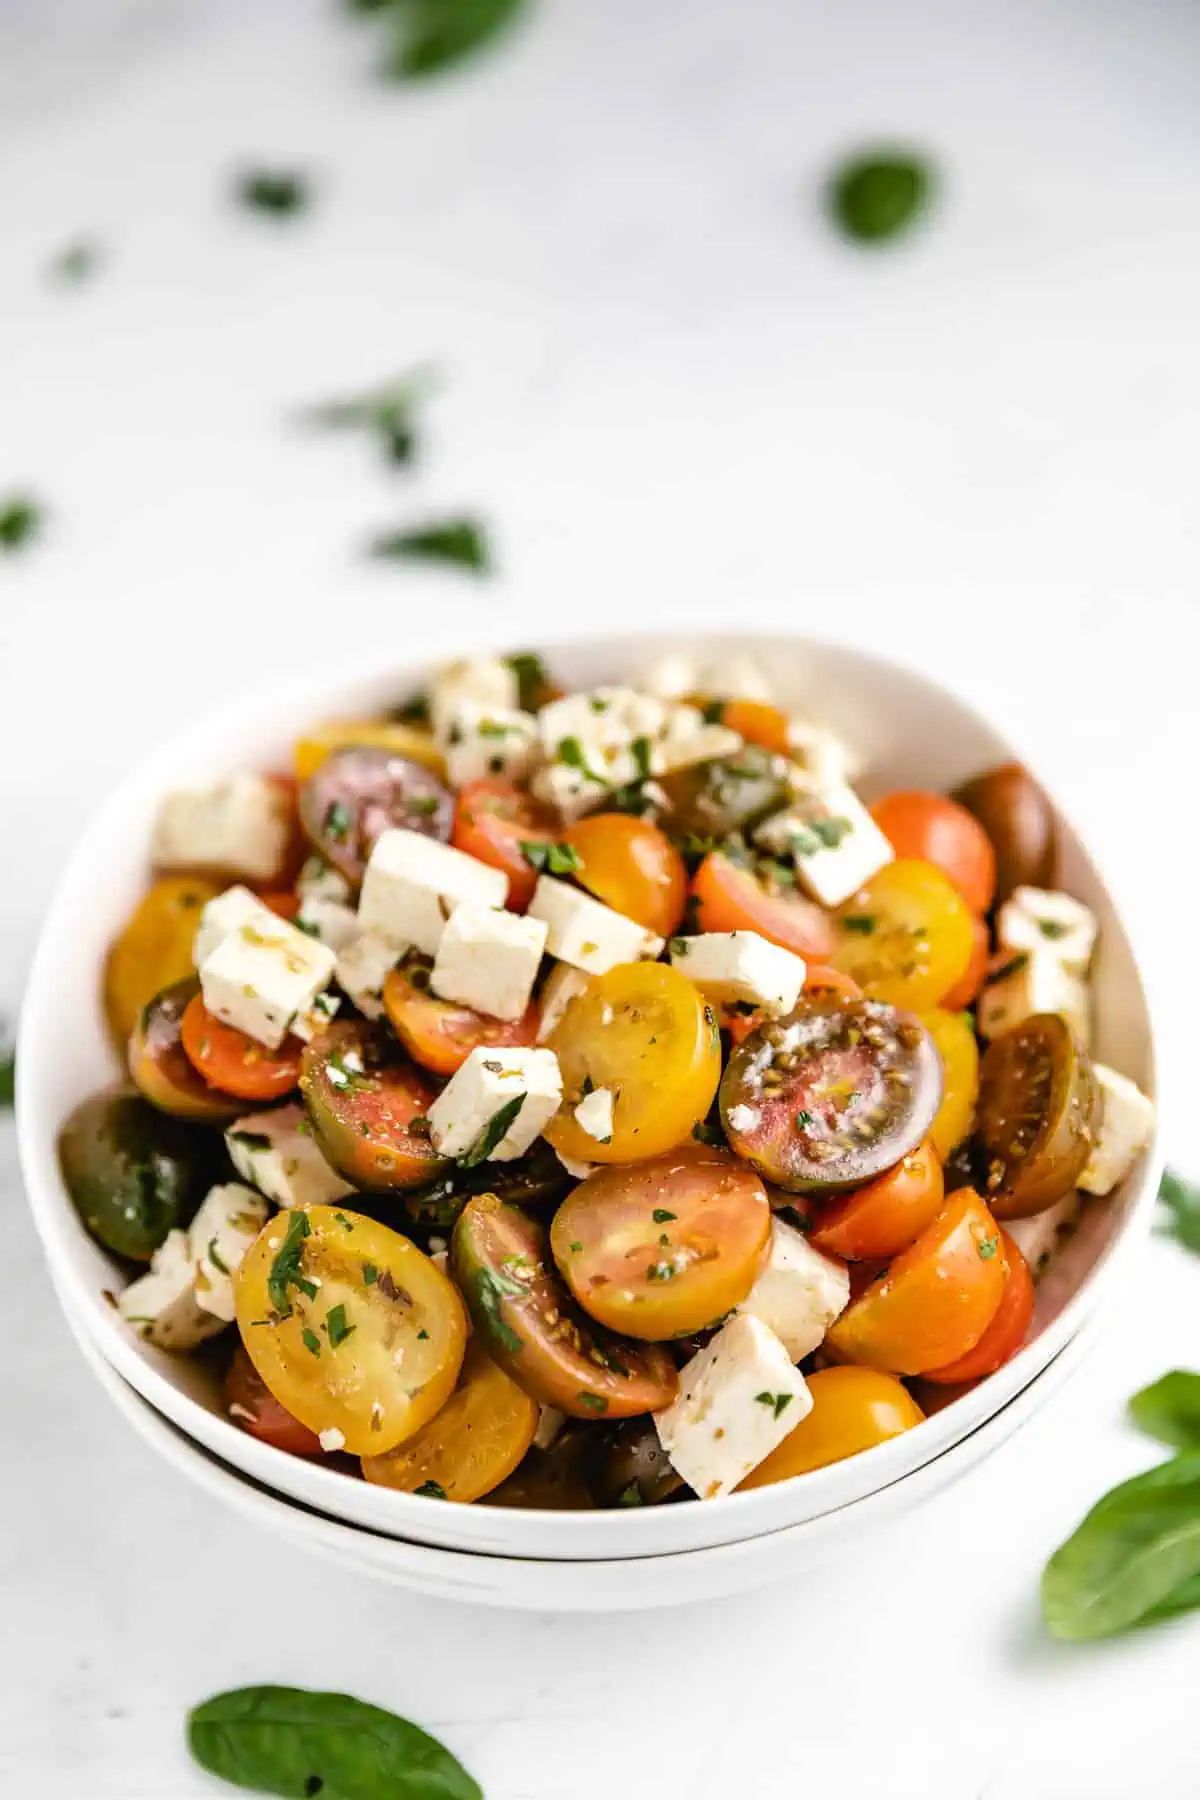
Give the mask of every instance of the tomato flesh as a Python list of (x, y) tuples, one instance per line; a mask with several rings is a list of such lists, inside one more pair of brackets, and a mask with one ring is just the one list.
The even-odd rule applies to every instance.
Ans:
[(1009, 1234), (1000, 1232), (1007, 1268), (1007, 1281), (996, 1313), (975, 1346), (954, 1362), (924, 1372), (923, 1379), (940, 1384), (954, 1384), (973, 1381), (995, 1372), (1014, 1355), (1024, 1342), (1032, 1320), (1035, 1302), (1035, 1291), (1033, 1277), (1025, 1258)]
[(264, 1101), (283, 1098), (295, 1088), (299, 1077), (302, 1044), (291, 1035), (274, 1051), (237, 1029), (218, 1019), (205, 1006), (202, 995), (197, 991), (185, 1007), (179, 1026), (181, 1046), (197, 1072), (213, 1088), (243, 1100)]
[(920, 1014), (921, 1021), (934, 1043), (942, 1067), (942, 1100), (930, 1130), (930, 1137), (943, 1163), (969, 1135), (974, 1119), (980, 1079), (980, 1056), (971, 1018), (966, 1013), (938, 1008)]
[(987, 973), (991, 956), (991, 940), (986, 920), (975, 916), (972, 921), (973, 940), (970, 957), (964, 973), (943, 997), (940, 1004), (945, 1010), (952, 1012), (963, 1010), (975, 1002)]
[(943, 870), (976, 916), (986, 913), (993, 900), (996, 878), (996, 860), (992, 844), (982, 825), (967, 809), (954, 800), (935, 792), (904, 790), (886, 795), (871, 807), (872, 816), (899, 857), (927, 862)]
[(421, 1185), (434, 1180), (448, 1165), (433, 1149), (425, 1117), (437, 1094), (425, 1075), (404, 1058), (385, 1029), (354, 1021), (335, 1024), (305, 1048), (300, 1065), (300, 1091), (317, 1140), (328, 1161), (354, 1186), (375, 1192)]
[(359, 883), (376, 840), (388, 828), (404, 828), (445, 841), (449, 840), (453, 814), (453, 797), (437, 776), (419, 762), (383, 748), (350, 746), (333, 750), (300, 788), (298, 806), (301, 825), (315, 849), (356, 887)]
[(161, 1110), (180, 1117), (219, 1122), (234, 1117), (239, 1109), (228, 1093), (221, 1092), (206, 1081), (185, 1052), (182, 1041), (182, 1025), (188, 1007), (199, 992), (199, 982), (194, 975), (168, 987), (145, 1006), (128, 1043), (128, 1064), (133, 1080), (145, 1097)]
[(384, 1456), (363, 1457), (362, 1472), (369, 1483), (464, 1504), (484, 1497), (515, 1472), (532, 1443), (540, 1413), (539, 1406), (492, 1359), (475, 1339), (468, 1347), (457, 1389), (436, 1415), (411, 1438)]
[(818, 1370), (807, 1381), (813, 1408), (775, 1450), (742, 1481), (738, 1492), (771, 1485), (834, 1463), (881, 1444), (921, 1423), (924, 1415), (903, 1384), (889, 1373), (850, 1364)]
[(309, 1458), (324, 1455), (318, 1435), (299, 1421), (277, 1400), (260, 1377), (243, 1345), (239, 1341), (226, 1374), (224, 1390), (227, 1411), (236, 1425), (248, 1434), (289, 1454)]
[(402, 1044), (415, 1061), (436, 1075), (452, 1076), (476, 1047), (529, 1047), (536, 1043), (541, 1014), (532, 1000), (524, 1015), (517, 1021), (505, 1021), (478, 1013), (468, 1007), (440, 1000), (428, 991), (428, 969), (406, 964), (387, 974), (382, 995), (385, 1011)]
[(455, 848), (505, 872), (510, 880), (506, 904), (509, 909), (522, 913), (532, 900), (539, 873), (522, 848), (523, 843), (547, 846), (558, 842), (560, 831), (556, 814), (509, 781), (496, 777), (486, 777), (464, 784), (456, 800), (451, 841)]
[(945, 1195), (941, 1164), (929, 1138), (885, 1173), (841, 1199), (823, 1207), (809, 1236), (816, 1247), (849, 1260), (893, 1257), (912, 1244), (938, 1213)]
[(780, 887), (751, 869), (741, 867), (716, 850), (705, 857), (693, 879), (692, 892), (699, 930), (721, 933), (748, 929), (806, 958), (824, 962), (831, 961), (836, 937), (831, 916), (791, 888)]
[(1049, 1209), (1075, 1187), (1091, 1153), (1101, 1116), (1099, 1092), (1091, 1062), (1059, 1015), (1032, 1015), (991, 1042), (981, 1064), (977, 1132), (983, 1155), (986, 1193), (997, 1218), (1006, 1219), (1029, 1216)]
[(670, 936), (682, 921), (687, 900), (687, 871), (683, 859), (664, 832), (649, 820), (616, 813), (598, 814), (580, 820), (566, 832), (564, 842), (579, 858), (574, 877), (597, 898), (658, 935)]

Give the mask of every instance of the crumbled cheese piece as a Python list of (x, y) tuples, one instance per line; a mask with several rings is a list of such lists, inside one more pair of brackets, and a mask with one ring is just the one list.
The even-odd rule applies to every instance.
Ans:
[(539, 878), (527, 916), (543, 921), (548, 929), (546, 947), (552, 956), (590, 974), (601, 974), (620, 963), (657, 958), (663, 947), (663, 940), (620, 913), (562, 881), (544, 875)]
[(441, 937), (429, 982), (435, 996), (504, 1020), (519, 1020), (528, 1008), (546, 943), (547, 927), (542, 920), (465, 902), (454, 910)]
[(430, 718), (436, 738), (444, 743), (455, 715), (466, 708), (476, 706), (486, 709), (511, 710), (518, 706), (519, 684), (515, 671), (507, 662), (492, 658), (477, 658), (452, 663), (443, 667), (432, 681), (430, 693)]
[(736, 1132), (747, 1132), (753, 1130), (758, 1125), (761, 1115), (759, 1109), (744, 1103), (740, 1103), (730, 1108), (727, 1116), (730, 1127)]
[(308, 857), (302, 867), (296, 883), (296, 891), (302, 902), (313, 900), (331, 901), (348, 904), (352, 897), (352, 889), (346, 878), (320, 855), (314, 854)]
[(359, 932), (358, 920), (354, 909), (339, 901), (312, 896), (303, 899), (295, 919), (296, 927), (339, 954), (352, 942)]
[(336, 959), (332, 951), (271, 914), (271, 923), (244, 924), (225, 936), (200, 964), (199, 973), (205, 1005), (215, 1016), (272, 1049), (279, 1047), (297, 1015), (306, 1012), (333, 975)]
[(738, 1313), (680, 1370), (678, 1395), (668, 1407), (653, 1415), (660, 1443), (675, 1470), (702, 1499), (716, 1498), (731, 1491), (762, 1462), (811, 1410), (813, 1399), (779, 1338), (756, 1317)]
[(706, 762), (736, 755), (744, 745), (739, 734), (722, 725), (706, 723), (700, 712), (689, 706), (677, 706), (670, 711), (650, 751), (650, 768), (654, 775), (661, 776)]
[(456, 905), (467, 901), (482, 906), (504, 906), (509, 880), (503, 872), (419, 832), (389, 828), (377, 838), (364, 874), (358, 916), (360, 927), (392, 940), (402, 949), (415, 948), (431, 956), (436, 953), (447, 920)]
[(211, 1187), (188, 1229), (189, 1249), (195, 1268), (195, 1294), (198, 1306), (225, 1323), (233, 1322), (235, 1311), (232, 1277), (269, 1216), (267, 1203), (258, 1192), (237, 1182)]
[(804, 783), (821, 787), (834, 787), (849, 784), (860, 771), (860, 765), (843, 740), (827, 728), (806, 719), (791, 717), (788, 724), (788, 743), (790, 752), (802, 774)]
[(563, 1094), (558, 1060), (550, 1049), (500, 1049), (476, 1047), (436, 1098), (427, 1115), (434, 1147), (440, 1154), (458, 1159), (474, 1151), (489, 1134), (498, 1113), (520, 1096), (521, 1104), (496, 1144), (490, 1147), (484, 1160), (509, 1161), (524, 1155), (557, 1111)]
[(1093, 953), (1097, 932), (1096, 918), (1087, 907), (1064, 892), (1019, 886), (999, 909), (996, 922), (998, 943), (1003, 948), (1015, 951), (1043, 951), (1059, 960), (1067, 970), (1080, 977), (1085, 976)]
[(292, 828), (287, 794), (281, 784), (256, 774), (241, 773), (204, 788), (175, 790), (162, 800), (152, 833), (151, 860), (160, 869), (206, 868), (265, 882), (277, 877), (284, 863)]
[(791, 807), (768, 818), (754, 833), (756, 841), (776, 855), (792, 857), (799, 882), (812, 897), (826, 907), (839, 906), (894, 857), (892, 847), (850, 786), (834, 785), (799, 794)]
[(382, 991), (386, 977), (401, 959), (402, 950), (395, 942), (377, 933), (363, 931), (339, 954), (335, 972), (338, 983), (355, 1007), (368, 1019), (377, 1020), (383, 1016)]
[(1042, 1012), (1062, 1015), (1085, 1049), (1090, 1039), (1089, 999), (1086, 985), (1049, 950), (1018, 951), (1006, 959), (994, 977), (986, 983), (979, 996), (976, 1009), (977, 1027), (983, 1038), (992, 1039), (1031, 1016)]
[(1132, 1081), (1098, 1061), (1094, 1067), (1102, 1099), (1102, 1114), (1098, 1135), (1088, 1162), (1079, 1180), (1079, 1186), (1087, 1192), (1106, 1196), (1127, 1175), (1137, 1157), (1147, 1145), (1153, 1132), (1155, 1113), (1154, 1104)]
[(186, 1230), (173, 1230), (153, 1254), (148, 1272), (129, 1284), (118, 1298), (119, 1317), (147, 1340), (165, 1350), (187, 1352), (222, 1330), (225, 1322), (198, 1304), (195, 1288), (196, 1268)]
[(239, 1174), (281, 1208), (292, 1208), (331, 1204), (355, 1191), (325, 1160), (309, 1127), (303, 1106), (293, 1103), (239, 1118), (225, 1131), (225, 1141), (232, 1163)]
[(608, 1143), (612, 1140), (615, 1097), (613, 1091), (606, 1087), (592, 1089), (574, 1108), (574, 1116), (581, 1129), (600, 1143)]
[(670, 941), (670, 961), (698, 987), (705, 997), (719, 1004), (745, 1003), (777, 1014), (789, 1012), (795, 1007), (806, 976), (806, 965), (802, 958), (751, 931), (740, 930), (675, 938)]
[(1078, 1215), (1081, 1203), (1080, 1195), (1072, 1190), (1060, 1201), (1043, 1212), (1029, 1217), (1005, 1221), (1005, 1230), (1015, 1242), (1036, 1278), (1044, 1272), (1061, 1239)]
[(343, 1432), (335, 1426), (321, 1431), (318, 1435), (321, 1448), (324, 1452), (332, 1454), (341, 1451), (345, 1445), (345, 1437)]
[(461, 708), (451, 719), (445, 739), (447, 771), (452, 784), (458, 787), (485, 777), (496, 776), (519, 782), (526, 780), (535, 765), (538, 749), (538, 729), (534, 715), (515, 709), (494, 709), (473, 706)]
[(243, 926), (250, 926), (270, 932), (278, 922), (278, 916), (244, 885), (235, 885), (213, 898), (202, 908), (192, 950), (193, 962), (198, 968), (224, 939)]
[(549, 1037), (564, 1015), (572, 1000), (586, 992), (589, 980), (588, 975), (564, 962), (555, 962), (542, 988), (539, 998), (541, 1020), (538, 1033), (538, 1041), (543, 1042)]
[(851, 1289), (846, 1265), (818, 1250), (796, 1229), (776, 1216), (772, 1221), (768, 1264), (736, 1312), (749, 1314), (771, 1328), (783, 1344), (792, 1362), (796, 1364), (820, 1345), (831, 1325), (847, 1306)]
[(602, 1165), (594, 1162), (573, 1158), (555, 1148), (555, 1154), (563, 1167), (574, 1180), (581, 1181), (585, 1179)]

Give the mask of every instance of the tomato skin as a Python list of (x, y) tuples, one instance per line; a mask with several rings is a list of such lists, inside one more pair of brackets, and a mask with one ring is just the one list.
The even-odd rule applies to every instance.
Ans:
[(746, 742), (754, 744), (780, 755), (790, 755), (788, 715), (770, 703), (745, 699), (730, 699), (721, 705), (720, 723), (739, 734)]
[(420, 1493), (425, 1484), (434, 1483), (448, 1502), (469, 1503), (485, 1496), (515, 1472), (532, 1443), (539, 1417), (539, 1406), (488, 1355), (476, 1336), (469, 1342), (458, 1387), (438, 1413), (414, 1436), (383, 1457), (362, 1457), (362, 1471), (366, 1481), (410, 1493)]
[(972, 914), (950, 878), (929, 861), (899, 858), (883, 866), (838, 911), (835, 928), (838, 937), (830, 960), (857, 980), (869, 997), (917, 1012), (934, 1005), (965, 975), (974, 942)]
[(843, 1360), (904, 1375), (917, 1375), (957, 1360), (978, 1343), (998, 1310), (1007, 1280), (1007, 1265), (998, 1225), (975, 1191), (966, 1187), (949, 1196), (931, 1226), (836, 1320), (827, 1340)]
[(194, 974), (192, 947), (203, 906), (221, 892), (220, 882), (192, 876), (165, 876), (154, 883), (141, 898), (111, 947), (105, 969), (104, 992), (106, 1012), (114, 1039), (123, 1049), (135, 1028), (141, 1012), (162, 990)]
[(235, 1118), (239, 1106), (228, 1094), (215, 1089), (204, 1079), (186, 1053), (182, 1043), (182, 1023), (189, 1005), (199, 992), (199, 981), (194, 975), (163, 990), (144, 1007), (128, 1043), (127, 1060), (130, 1073), (139, 1090), (160, 1110), (180, 1117), (217, 1123)]
[(410, 980), (402, 967), (389, 972), (383, 987), (383, 1004), (388, 1017), (402, 1044), (417, 1064), (438, 1075), (449, 1076), (457, 1072), (475, 1047), (532, 1047), (536, 1042), (541, 1017), (536, 1002), (531, 1002), (521, 1020), (505, 1021), (481, 1014), (468, 1007), (442, 1001)]
[(827, 962), (835, 944), (835, 931), (831, 919), (820, 907), (793, 892), (770, 895), (749, 870), (740, 868), (719, 851), (707, 855), (693, 877), (692, 890), (699, 930), (707, 932), (754, 931), (769, 940), (804, 957)]
[(264, 905), (277, 916), (287, 921), (293, 921), (300, 910), (301, 900), (299, 895), (290, 891), (272, 890), (259, 893), (258, 897)]
[[(809, 962), (807, 968), (802, 992), (815, 998), (826, 997), (854, 1000), (862, 998), (862, 990), (850, 976), (828, 964)], [(759, 1011), (749, 1013), (727, 1010), (721, 1020), (722, 1027), (729, 1035), (733, 1049), (739, 1047), (751, 1033), (764, 1023), (766, 1015)]]
[(993, 846), (997, 870), (995, 901), (1001, 905), (1018, 885), (1050, 886), (1056, 855), (1056, 822), (1048, 800), (1026, 770), (1019, 763), (1009, 763), (971, 779), (956, 791), (954, 798), (978, 820)]
[(970, 1016), (962, 1012), (936, 1008), (920, 1014), (921, 1021), (932, 1039), (941, 1063), (943, 1079), (942, 1101), (930, 1129), (930, 1137), (939, 1156), (945, 1161), (970, 1132), (974, 1118), (980, 1083), (980, 1054)]
[(294, 751), (295, 779), (301, 783), (307, 780), (334, 751), (352, 747), (368, 747), (385, 750), (421, 763), (441, 778), (445, 776), (445, 760), (429, 730), (405, 721), (377, 720), (337, 720), (321, 722), (296, 743)]
[(976, 1345), (955, 1361), (924, 1372), (923, 1379), (940, 1384), (954, 1384), (974, 1381), (993, 1373), (1009, 1360), (1024, 1343), (1034, 1313), (1035, 1293), (1033, 1277), (1025, 1258), (1009, 1234), (1001, 1230), (1001, 1240), (1007, 1264), (1007, 1280), (997, 1312)]
[(888, 1373), (849, 1364), (819, 1370), (807, 1378), (813, 1408), (780, 1445), (741, 1482), (738, 1492), (770, 1485), (839, 1461), (881, 1444), (922, 1422), (923, 1413), (901, 1382)]
[(179, 1028), (182, 1046), (190, 1062), (209, 1085), (244, 1100), (268, 1100), (282, 1098), (294, 1089), (299, 1079), (302, 1045), (297, 1038), (288, 1036), (276, 1051), (271, 1051), (242, 1032), (216, 1018), (207, 1008), (199, 993), (187, 1005)]
[(987, 973), (991, 956), (990, 934), (985, 920), (977, 915), (973, 920), (973, 941), (970, 959), (962, 976), (941, 999), (940, 1006), (946, 1011), (955, 1012), (971, 1007), (977, 997)]
[(872, 816), (900, 858), (923, 860), (941, 869), (952, 881), (973, 912), (980, 916), (990, 908), (996, 887), (996, 859), (991, 840), (978, 820), (956, 801), (934, 792), (903, 790), (886, 795), (871, 808)]
[(597, 898), (658, 935), (670, 936), (682, 921), (687, 901), (687, 872), (684, 860), (663, 831), (650, 820), (617, 813), (599, 813), (580, 820), (568, 829), (563, 840), (581, 859), (575, 878)]
[(555, 814), (512, 783), (499, 777), (487, 777), (464, 784), (457, 797), (451, 836), (452, 846), (508, 874), (509, 888), (506, 905), (509, 910), (524, 912), (532, 899), (539, 873), (526, 859), (520, 847), (521, 841), (559, 841), (560, 831)]
[(433, 1148), (424, 1119), (437, 1094), (433, 1083), (401, 1053), (387, 1026), (348, 1020), (336, 1022), (303, 1049), (300, 1072), (300, 1092), (316, 1139), (327, 1160), (355, 1187), (372, 1192), (422, 1186), (438, 1178), (449, 1165)]
[(850, 1261), (874, 1258), (890, 1259), (909, 1247), (936, 1216), (944, 1197), (942, 1166), (931, 1141), (927, 1138), (890, 1170), (822, 1210), (809, 1236), (815, 1246)]
[(227, 1410), (239, 1428), (255, 1438), (289, 1454), (309, 1458), (323, 1455), (319, 1437), (290, 1413), (272, 1394), (256, 1370), (244, 1346), (239, 1341), (225, 1378), (224, 1393)]

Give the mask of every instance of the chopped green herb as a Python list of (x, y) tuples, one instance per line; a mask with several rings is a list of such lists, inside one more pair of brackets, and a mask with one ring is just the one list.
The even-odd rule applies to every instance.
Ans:
[(357, 1326), (348, 1324), (345, 1303), (339, 1303), (330, 1309), (326, 1317), (325, 1324), (331, 1348), (335, 1349), (357, 1330)]
[(546, 703), (553, 686), (547, 669), (541, 657), (532, 652), (517, 652), (504, 659), (516, 678), (518, 685), (518, 707), (528, 712), (536, 712)]
[(15, 1090), (15, 1054), (11, 1051), (0, 1055), (0, 1108), (9, 1108), (13, 1105)]
[[(307, 423), (317, 429), (358, 430), (373, 434), (389, 462), (401, 466), (413, 463), (419, 448), (419, 415), (422, 407), (437, 386), (438, 378), (433, 370), (422, 367), (399, 379), (354, 397), (325, 403), (309, 410), (304, 416)], [(409, 721), (428, 717), (428, 697), (418, 696), (424, 703), (423, 711), (415, 712), (406, 707), (402, 716)]]
[(755, 1396), (757, 1402), (773, 1409), (775, 1418), (778, 1419), (794, 1397), (788, 1393), (780, 1393), (774, 1394), (764, 1391)]
[(618, 1495), (616, 1503), (620, 1507), (641, 1506), (645, 1503), (639, 1484), (635, 1479)]
[(1183, 1245), (1190, 1250), (1200, 1252), (1200, 1186), (1188, 1182), (1169, 1168), (1162, 1176), (1157, 1199), (1167, 1210), (1169, 1217), (1167, 1229)]
[(479, 1267), (474, 1276), (475, 1296), (478, 1308), (483, 1315), (486, 1327), (502, 1348), (513, 1354), (521, 1350), (524, 1341), (503, 1316), (502, 1305), (505, 1296), (525, 1296), (526, 1287), (486, 1267)]
[(604, 777), (594, 772), (588, 765), (581, 742), (576, 736), (567, 736), (559, 741), (556, 751), (557, 758), (565, 765), (577, 769), (589, 780), (600, 784), (604, 784)]
[(486, 529), (481, 522), (464, 515), (434, 521), (428, 524), (377, 537), (370, 547), (370, 554), (380, 559), (429, 561), (450, 565), (478, 574), (491, 572), (492, 556)]
[(1061, 921), (1043, 918), (1038, 920), (1038, 926), (1041, 933), (1049, 940), (1058, 940), (1068, 935), (1069, 927)]
[(1028, 952), (1018, 952), (998, 968), (989, 973), (988, 980), (989, 985), (1003, 980), (1010, 976), (1023, 970), (1028, 965), (1029, 957)]
[(237, 180), (236, 196), (245, 207), (278, 218), (288, 218), (307, 210), (312, 198), (308, 178), (294, 171), (258, 169), (245, 171)]
[(692, 1135), (694, 1140), (711, 1146), (723, 1147), (727, 1143), (724, 1134), (719, 1124), (707, 1119), (698, 1122), (693, 1128)]
[(334, 800), (328, 807), (323, 820), (323, 831), (336, 842), (344, 842), (348, 839), (354, 823), (354, 816), (350, 809), (340, 800)]
[(802, 1109), (796, 1113), (796, 1125), (798, 1130), (805, 1131), (810, 1129), (814, 1122), (814, 1115), (808, 1109)]
[(652, 1218), (655, 1223), (665, 1223), (675, 1221), (677, 1217), (675, 1213), (663, 1208), (655, 1208), (652, 1213)]
[(582, 1252), (583, 1247), (581, 1242), (577, 1241), (573, 1241), (569, 1247), (571, 1253), (578, 1253)]
[(436, 1481), (431, 1479), (424, 1482), (413, 1491), (416, 1495), (444, 1501), (448, 1498), (445, 1489)]
[(379, 1271), (377, 1265), (371, 1262), (364, 1262), (362, 1266), (363, 1280), (366, 1287), (374, 1285), (378, 1281)]
[(320, 939), (320, 927), (314, 922), (304, 918), (302, 914), (297, 914), (291, 921), (294, 928), (313, 939)]
[(561, 875), (573, 873), (582, 867), (582, 860), (575, 849), (569, 845), (556, 843), (548, 840), (519, 840), (519, 847), (524, 859), (535, 869), (544, 870), (553, 875)]
[(473, 1146), (457, 1160), (459, 1168), (469, 1169), (486, 1160), (501, 1142), (520, 1112), (527, 1097), (523, 1091), (504, 1103), (489, 1120), (484, 1130)]
[(8, 553), (22, 549), (39, 535), (43, 522), (43, 511), (39, 504), (30, 498), (23, 496), (12, 496), (0, 500), (0, 552)]
[(727, 703), (725, 699), (717, 698), (708, 701), (702, 709), (702, 716), (707, 724), (721, 724), (724, 720)]
[(826, 201), (831, 215), (846, 237), (860, 243), (876, 245), (895, 239), (910, 229), (927, 207), (934, 184), (930, 163), (910, 153), (890, 151), (861, 154), (849, 160), (836, 171), (827, 188)]
[(850, 932), (865, 935), (871, 934), (877, 929), (878, 920), (876, 915), (863, 914), (865, 915), (843, 915), (841, 921), (842, 926)]
[[(646, 1278), (652, 1282), (664, 1282), (673, 1279), (679, 1271), (671, 1262), (664, 1260), (649, 1265), (646, 1270)], [(666, 1242), (665, 1238), (659, 1242)]]
[(319, 1339), (316, 1333), (306, 1326), (302, 1331), (301, 1336), (304, 1346), (315, 1356), (319, 1357), (321, 1348)]
[(420, 1328), (417, 1333), (417, 1337), (418, 1341), (427, 1341), (429, 1338), (429, 1332), (424, 1328)]
[(851, 822), (843, 816), (831, 816), (812, 821), (810, 829), (824, 848), (836, 849), (853, 830)]
[(78, 239), (64, 246), (51, 260), (46, 271), (48, 277), (53, 283), (65, 287), (77, 287), (86, 282), (97, 270), (102, 260), (102, 249), (94, 240)]
[(977, 1250), (979, 1257), (983, 1260), (990, 1260), (996, 1255), (999, 1248), (999, 1235), (992, 1235), (977, 1240)]
[(354, 1231), (354, 1225), (341, 1211), (337, 1211), (334, 1215), (336, 1222), (340, 1224), (348, 1233)]
[(233, 1273), (221, 1257), (216, 1248), (218, 1239), (215, 1235), (208, 1241), (207, 1252), (208, 1260), (222, 1273), (227, 1276)]
[(592, 1411), (601, 1414), (608, 1412), (608, 1403), (607, 1399), (588, 1390), (581, 1390), (578, 1394), (579, 1401)]
[(691, 947), (691, 942), (687, 937), (675, 936), (668, 941), (668, 951), (671, 959), (682, 959), (689, 954)]
[(268, 1292), (274, 1310), (282, 1319), (291, 1316), (293, 1308), (288, 1289), (293, 1286), (311, 1299), (318, 1292), (316, 1284), (304, 1277), (301, 1272), (304, 1240), (311, 1234), (308, 1216), (302, 1210), (289, 1213), (283, 1241), (272, 1263), (267, 1282)]
[(652, 747), (649, 737), (640, 736), (634, 739), (630, 747), (636, 772), (635, 780), (645, 781), (651, 775), (651, 761)]
[(404, 0), (391, 6), (387, 14), (390, 49), (385, 60), (385, 73), (395, 80), (412, 81), (440, 74), (479, 52), (513, 25), (525, 8), (525, 0)]

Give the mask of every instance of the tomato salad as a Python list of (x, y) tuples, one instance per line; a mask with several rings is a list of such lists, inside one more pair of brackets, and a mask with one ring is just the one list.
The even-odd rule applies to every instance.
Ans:
[(176, 1355), (217, 1339), (230, 1417), (265, 1443), (399, 1490), (442, 1500), (551, 1507), (654, 1505), (788, 1480), (909, 1431), (933, 1403), (1000, 1368), (1030, 1332), (1037, 1279), (1085, 1195), (1110, 1194), (1150, 1137), (1152, 1106), (1131, 1081), (1090, 1057), (1088, 977), (1097, 925), (1085, 904), (1052, 887), (1056, 834), (1048, 802), (1018, 765), (985, 771), (954, 795), (886, 789), (886, 770), (869, 770), (874, 805), (858, 797), (851, 751), (828, 730), (777, 705), (754, 667), (694, 668), (677, 658), (622, 685), (566, 694), (533, 655), (456, 663), (390, 717), (319, 722), (295, 748), (291, 772), (253, 772), (165, 796), (149, 848), (155, 877), (111, 948), (104, 1001), (130, 1080), (81, 1104), (61, 1133), (61, 1170), (83, 1222), (130, 1276), (116, 1303), (127, 1327)]

